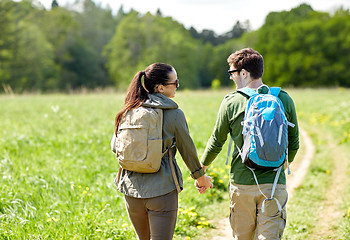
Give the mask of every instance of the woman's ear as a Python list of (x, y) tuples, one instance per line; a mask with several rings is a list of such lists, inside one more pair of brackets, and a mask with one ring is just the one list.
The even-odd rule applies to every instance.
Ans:
[(164, 92), (164, 86), (160, 84), (158, 85), (156, 85), (155, 88), (155, 92), (162, 93)]

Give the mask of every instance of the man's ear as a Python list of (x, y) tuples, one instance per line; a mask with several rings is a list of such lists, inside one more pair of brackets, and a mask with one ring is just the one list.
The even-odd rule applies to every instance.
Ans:
[(243, 71), (241, 71), (244, 78), (245, 78), (249, 77), (250, 73), (244, 69), (241, 70)]

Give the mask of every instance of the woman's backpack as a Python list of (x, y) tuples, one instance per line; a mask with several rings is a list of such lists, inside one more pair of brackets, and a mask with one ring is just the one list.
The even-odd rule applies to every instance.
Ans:
[(151, 108), (141, 106), (135, 109), (132, 109), (125, 113), (122, 117), (117, 130), (117, 136), (114, 132), (111, 142), (111, 149), (116, 155), (120, 166), (117, 178), (117, 182), (119, 182), (121, 172), (121, 168), (134, 172), (145, 173), (155, 173), (160, 169), (162, 157), (168, 152), (169, 154), (169, 160), (174, 183), (178, 192), (182, 192), (175, 172), (175, 169), (171, 149), (175, 146), (175, 142), (162, 153), (162, 136), (163, 114), (163, 109)]
[(163, 109), (151, 108), (141, 106), (135, 109), (132, 109), (125, 113), (122, 117), (118, 127), (117, 134), (114, 134), (111, 143), (112, 151), (115, 153), (121, 167), (126, 170), (143, 173), (153, 173), (158, 171), (160, 167), (162, 157), (165, 153), (162, 152), (162, 135), (163, 113)]

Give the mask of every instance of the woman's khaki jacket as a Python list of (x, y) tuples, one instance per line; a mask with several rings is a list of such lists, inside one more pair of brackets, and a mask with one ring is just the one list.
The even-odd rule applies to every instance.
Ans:
[[(180, 110), (175, 102), (159, 93), (150, 94), (148, 99), (143, 103), (144, 107), (158, 108), (163, 109), (163, 126), (162, 130), (163, 144), (163, 151), (164, 151), (175, 143), (175, 147), (171, 147), (171, 152), (177, 178), (181, 189), (183, 189), (183, 185), (182, 174), (176, 162), (175, 156), (177, 149), (179, 152), (183, 160), (190, 171), (192, 178), (196, 179), (204, 175), (204, 171), (201, 167), (193, 141), (190, 136), (188, 127), (185, 116), (182, 110)], [(138, 173), (122, 169), (119, 181), (115, 180), (115, 184), (120, 192), (128, 196), (138, 198), (150, 198), (166, 194), (176, 189), (169, 160), (169, 154), (165, 154), (162, 159), (160, 170), (155, 173)]]

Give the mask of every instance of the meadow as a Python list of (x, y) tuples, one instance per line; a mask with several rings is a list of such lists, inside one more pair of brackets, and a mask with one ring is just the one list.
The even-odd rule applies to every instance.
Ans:
[[(118, 169), (118, 163), (110, 150), (109, 143), (114, 130), (114, 118), (123, 103), (124, 93), (96, 93), (90, 94), (62, 95), (64, 94), (38, 95), (0, 96), (0, 239), (136, 239), (125, 210), (123, 196), (116, 190), (113, 181)], [(350, 239), (350, 166), (349, 162), (350, 142), (350, 89), (302, 89), (298, 90), (290, 89), (289, 93), (294, 98), (301, 127), (309, 133), (316, 147), (316, 153), (303, 184), (297, 188), (289, 202), (288, 221), (284, 239)], [(225, 165), (227, 145), (210, 168), (208, 174), (214, 178), (214, 188), (203, 195), (198, 194), (187, 169), (178, 154), (177, 159), (181, 166), (186, 189), (179, 195), (179, 205), (178, 220), (174, 239), (211, 239), (211, 235), (219, 220), (228, 215), (228, 195), (227, 190), (229, 169)], [(217, 111), (223, 98), (231, 89), (216, 91), (179, 91), (174, 99), (185, 113), (193, 140), (201, 157), (216, 120)]]

